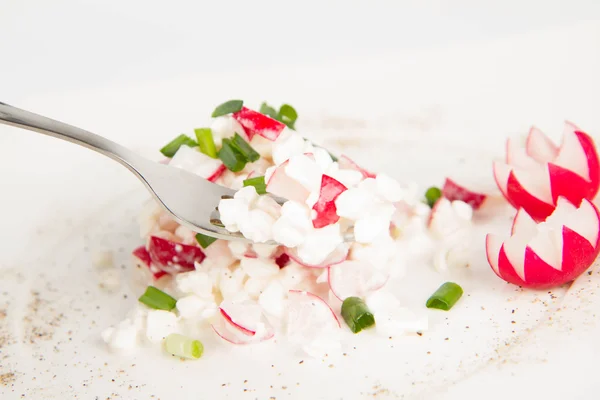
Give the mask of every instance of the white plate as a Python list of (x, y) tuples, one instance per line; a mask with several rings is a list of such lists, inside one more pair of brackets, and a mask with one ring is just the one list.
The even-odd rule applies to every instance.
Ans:
[[(146, 349), (125, 357), (108, 353), (98, 337), (102, 329), (122, 319), (135, 300), (136, 290), (128, 285), (129, 251), (140, 243), (134, 218), (147, 195), (134, 177), (121, 167), (76, 146), (1, 126), (0, 144), (5, 151), (0, 161), (4, 234), (0, 246), (0, 392), (4, 398), (62, 399), (67, 398), (157, 398), (324, 399), (391, 398), (459, 399), (467, 395), (498, 399), (514, 393), (557, 398), (590, 398), (596, 371), (587, 366), (598, 347), (593, 322), (598, 275), (585, 275), (571, 287), (544, 292), (524, 291), (499, 281), (492, 273), (483, 256), (483, 228), (471, 268), (439, 275), (428, 265), (411, 265), (406, 277), (395, 288), (405, 305), (419, 309), (429, 294), (448, 279), (460, 282), (466, 293), (458, 306), (449, 313), (429, 311), (432, 330), (422, 336), (380, 338), (369, 332), (346, 339), (345, 354), (314, 360), (301, 356), (281, 342), (235, 348), (206, 333), (204, 358), (195, 362), (182, 362)], [(150, 155), (173, 136), (203, 124), (214, 104), (232, 97), (246, 98), (248, 103), (289, 101), (301, 112), (300, 130), (317, 142), (347, 152), (371, 168), (427, 185), (440, 183), (446, 172), (472, 165), (485, 177), (488, 160), (501, 153), (504, 135), (525, 130), (533, 122), (557, 138), (566, 117), (592, 133), (600, 132), (600, 78), (600, 28), (590, 24), (430, 53), (393, 56), (341, 65), (318, 65), (248, 72), (237, 76), (220, 75), (183, 77), (166, 82), (42, 96), (17, 105), (93, 130)], [(99, 287), (91, 256), (103, 250), (113, 251), (123, 274), (121, 289), (111, 294)]]

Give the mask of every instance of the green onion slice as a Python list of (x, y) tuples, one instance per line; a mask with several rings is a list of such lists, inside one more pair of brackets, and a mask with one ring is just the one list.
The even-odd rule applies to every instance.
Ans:
[(260, 195), (266, 194), (266, 188), (265, 177), (263, 176), (257, 176), (259, 177), (255, 177), (247, 179), (243, 181), (243, 185), (244, 187), (249, 186), (254, 186), (256, 190), (256, 192)]
[(278, 113), (276, 109), (270, 106), (265, 102), (264, 101), (261, 105), (259, 112), (270, 117), (274, 119), (278, 119)]
[(255, 162), (260, 158), (260, 154), (253, 149), (239, 134), (235, 133), (233, 139), (231, 139), (231, 143), (235, 146), (237, 150), (239, 150), (249, 162)]
[(233, 172), (238, 172), (242, 170), (245, 166), (247, 162), (246, 157), (239, 151), (235, 145), (233, 145), (230, 139), (223, 139), (221, 148), (218, 153), (218, 157), (229, 170)]
[(205, 249), (218, 239), (216, 238), (199, 233), (197, 233), (195, 237), (200, 246)]
[(212, 114), (213, 119), (214, 118), (225, 115), (230, 114), (237, 112), (241, 110), (243, 106), (243, 100), (230, 100), (216, 107)]
[(280, 108), (278, 113), (278, 117), (277, 119), (287, 125), (289, 128), (294, 129), (294, 125), (298, 117), (296, 110), (291, 106), (287, 104), (283, 104)]
[(201, 357), (204, 349), (202, 343), (198, 340), (192, 339), (180, 334), (172, 333), (165, 340), (165, 348), (167, 352), (175, 356), (190, 359), (197, 359)]
[(195, 133), (197, 141), (199, 147), (201, 152), (212, 158), (217, 158), (217, 152), (212, 133), (212, 130), (209, 128), (199, 128), (195, 129)]
[(452, 282), (446, 282), (437, 289), (426, 302), (426, 307), (431, 308), (443, 310), (447, 311), (451, 309), (461, 297), (463, 293), (463, 289), (457, 284)]
[(160, 290), (153, 286), (148, 286), (145, 292), (138, 300), (142, 303), (149, 307), (154, 309), (170, 311), (174, 309), (177, 301), (172, 297), (166, 293)]
[(375, 321), (374, 317), (363, 300), (357, 297), (348, 297), (343, 302), (341, 309), (341, 314), (344, 320), (354, 334), (374, 325)]
[(427, 204), (432, 208), (438, 200), (442, 197), (442, 193), (440, 189), (436, 187), (431, 187), (429, 188), (428, 188), (425, 194), (425, 199)]
[(184, 134), (181, 134), (166, 145), (160, 150), (163, 155), (167, 157), (172, 158), (182, 145), (185, 145), (190, 147), (194, 147), (198, 145), (193, 139)]

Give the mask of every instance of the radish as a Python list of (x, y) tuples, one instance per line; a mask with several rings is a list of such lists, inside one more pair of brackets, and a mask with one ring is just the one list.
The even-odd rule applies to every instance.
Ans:
[(290, 263), (290, 257), (289, 255), (285, 253), (282, 253), (276, 257), (275, 258), (275, 262), (279, 267), (280, 269), (285, 267), (286, 266)]
[(310, 292), (297, 290), (290, 290), (288, 293), (287, 334), (290, 341), (295, 343), (304, 344), (317, 340), (321, 336), (328, 336), (329, 333), (337, 333), (341, 327), (340, 323), (336, 315), (329, 305), (320, 297)]
[(195, 263), (202, 263), (205, 257), (203, 251), (197, 246), (188, 245), (175, 242), (154, 236), (150, 236), (147, 249), (153, 264), (160, 269), (168, 273), (173, 274), (180, 272), (191, 271), (195, 269)]
[(373, 173), (361, 167), (355, 162), (347, 156), (343, 155), (339, 158), (338, 163), (340, 168), (345, 169), (351, 169), (356, 170), (362, 173), (364, 178), (376, 178), (376, 174)]
[(559, 198), (555, 209), (543, 223), (537, 223), (524, 209), (520, 209), (514, 220), (510, 238), (504, 241), (494, 235), (488, 234), (486, 240), (486, 252), (489, 263), (495, 273), (505, 281), (525, 287), (541, 289), (558, 286), (571, 281), (584, 272), (595, 260), (600, 250), (600, 214), (594, 205), (584, 198), (578, 208), (565, 198)]
[(244, 107), (241, 110), (233, 114), (233, 118), (237, 120), (244, 128), (249, 139), (252, 140), (253, 136), (257, 134), (269, 140), (274, 141), (277, 139), (286, 126), (286, 125), (265, 115)]
[(340, 263), (345, 262), (348, 256), (349, 248), (347, 245), (340, 245), (320, 264), (310, 264), (306, 263), (298, 256), (297, 249), (286, 249), (285, 253), (295, 262), (300, 265), (309, 268), (327, 268)]
[(241, 333), (247, 336), (254, 336), (258, 333), (268, 335), (268, 331), (273, 329), (265, 329), (270, 326), (264, 319), (261, 307), (257, 304), (248, 302), (239, 303), (230, 301), (223, 301), (221, 304), (219, 309), (221, 314), (227, 322)]
[(168, 165), (179, 168), (198, 175), (212, 182), (216, 181), (223, 173), (226, 169), (225, 165), (218, 159), (214, 159), (205, 155), (196, 149), (188, 146), (181, 146), (170, 161)]
[(451, 201), (460, 200), (470, 205), (475, 210), (480, 209), (488, 199), (489, 195), (478, 189), (469, 188), (465, 185), (458, 184), (455, 179), (450, 178), (446, 178), (445, 182), (442, 189), (442, 193), (444, 197)]
[(363, 297), (382, 288), (387, 282), (389, 278), (389, 270), (386, 268), (381, 270), (376, 268), (370, 263), (361, 261), (348, 260), (328, 268), (328, 283), (331, 290), (336, 297), (342, 301), (347, 298), (352, 296)]
[(328, 225), (336, 223), (340, 218), (337, 214), (335, 201), (339, 195), (347, 189), (343, 184), (327, 175), (323, 175), (322, 177), (319, 197), (316, 203), (313, 207), (313, 209), (316, 213), (313, 223), (314, 228), (321, 228)]
[(153, 280), (157, 280), (163, 276), (167, 274), (167, 273), (153, 265), (152, 264), (152, 260), (147, 250), (144, 246), (140, 246), (134, 250), (132, 254), (135, 260), (135, 263), (138, 268), (146, 270), (151, 274)]
[(289, 159), (275, 168), (273, 173), (269, 178), (266, 185), (266, 191), (274, 195), (301, 203), (305, 202), (309, 195), (309, 191), (301, 184), (288, 176), (285, 170), (286, 167), (289, 163)]
[(220, 312), (214, 319), (210, 326), (218, 336), (229, 343), (241, 345), (256, 343), (268, 340), (274, 337), (274, 329), (269, 325), (268, 327), (264, 327), (264, 331), (257, 333), (254, 335), (250, 336), (243, 333), (226, 319)]
[(600, 186), (600, 163), (593, 139), (568, 121), (563, 135), (563, 141), (560, 147), (555, 146), (549, 138), (536, 128), (531, 128), (524, 148), (519, 148), (512, 139), (507, 142), (507, 164), (494, 163), (494, 177), (502, 193), (515, 208), (522, 208), (537, 221), (542, 221), (554, 211), (559, 197), (564, 197), (574, 204), (579, 204), (582, 199), (592, 200), (596, 195)]

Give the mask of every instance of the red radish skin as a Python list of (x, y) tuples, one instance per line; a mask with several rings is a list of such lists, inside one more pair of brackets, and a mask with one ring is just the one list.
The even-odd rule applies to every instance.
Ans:
[(147, 249), (153, 264), (160, 269), (168, 273), (174, 274), (174, 273), (191, 271), (195, 269), (195, 263), (202, 263), (205, 257), (205, 255), (199, 247), (175, 242), (160, 238), (155, 236), (151, 236), (148, 245)]
[(487, 195), (470, 190), (465, 187), (460, 185), (450, 178), (446, 178), (445, 182), (442, 189), (442, 193), (444, 197), (451, 201), (459, 200), (464, 202), (468, 204), (475, 210), (479, 209), (484, 203), (487, 197)]
[(242, 333), (248, 336), (253, 336), (257, 333), (255, 331), (248, 329), (235, 322), (231, 317), (223, 308), (219, 308), (221, 314), (225, 320), (237, 329)]
[(362, 173), (364, 178), (376, 178), (376, 174), (373, 173), (361, 167), (355, 162), (352, 159), (345, 155), (343, 155), (339, 158), (338, 163), (340, 167), (340, 168), (351, 169), (357, 170), (358, 171)]
[(275, 258), (275, 262), (279, 267), (281, 269), (288, 265), (290, 262), (290, 257), (288, 254), (284, 253), (281, 254)]
[(210, 181), (210, 182), (214, 182), (225, 172), (226, 168), (224, 164), (221, 164), (219, 168), (210, 176), (206, 179)]
[(147, 250), (144, 246), (140, 246), (134, 250), (132, 254), (135, 258), (138, 264), (146, 267), (154, 280), (157, 280), (167, 274), (167, 273), (152, 265), (152, 260)]
[(286, 125), (265, 115), (250, 109), (243, 107), (241, 110), (233, 114), (233, 118), (237, 120), (244, 128), (249, 139), (251, 140), (255, 134), (272, 141), (275, 141), (284, 129)]
[(335, 203), (335, 201), (341, 193), (347, 190), (346, 186), (328, 175), (323, 175), (321, 184), (319, 197), (313, 208), (316, 213), (313, 223), (314, 228), (318, 229), (336, 223), (340, 218), (337, 214), (337, 209)]
[(545, 202), (539, 199), (527, 191), (521, 184), (516, 177), (514, 171), (510, 171), (506, 189), (509, 201), (515, 206), (521, 207), (527, 211), (535, 221), (544, 221), (554, 210), (554, 205)]
[[(506, 253), (504, 244), (498, 249), (499, 239), (491, 234), (486, 237), (486, 252), (489, 264), (497, 275), (502, 279), (510, 283), (524, 287), (538, 289), (545, 289), (559, 286), (572, 281), (580, 275), (593, 264), (600, 251), (600, 235), (595, 236), (596, 240), (593, 245), (585, 238), (567, 226), (562, 226), (562, 259), (559, 270), (546, 263), (530, 246), (525, 247), (524, 258), (523, 277), (519, 276)], [(600, 230), (600, 215), (597, 208), (588, 201), (589, 206), (593, 208), (596, 220), (594, 229)], [(517, 226), (513, 231), (520, 231)], [(525, 227), (521, 229), (529, 229)]]

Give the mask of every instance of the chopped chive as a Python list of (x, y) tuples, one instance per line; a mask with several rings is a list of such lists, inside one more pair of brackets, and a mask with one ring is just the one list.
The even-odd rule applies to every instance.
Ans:
[(195, 129), (195, 133), (197, 141), (199, 147), (201, 152), (212, 158), (217, 158), (217, 152), (212, 133), (212, 130), (209, 128), (199, 128)]
[(438, 200), (442, 197), (442, 193), (440, 189), (436, 187), (429, 187), (425, 193), (425, 199), (427, 204), (432, 208)]
[(343, 302), (341, 309), (342, 317), (353, 333), (357, 333), (374, 325), (375, 321), (374, 317), (363, 300), (357, 297), (348, 297)]
[(244, 187), (249, 186), (254, 186), (256, 190), (256, 192), (260, 195), (266, 194), (266, 188), (265, 177), (263, 176), (257, 176), (259, 177), (255, 177), (247, 179), (243, 181), (243, 185)]
[(243, 100), (230, 100), (216, 107), (212, 114), (213, 119), (214, 118), (225, 115), (230, 114), (237, 112), (241, 110), (243, 106)]
[(338, 157), (337, 157), (330, 152), (328, 152), (330, 156), (332, 159), (332, 161), (336, 162), (338, 161)]
[(446, 282), (437, 289), (429, 298), (426, 303), (426, 308), (431, 308), (443, 310), (447, 311), (451, 309), (461, 297), (463, 293), (463, 289), (457, 284), (452, 282)]
[(195, 237), (200, 246), (205, 249), (218, 239), (216, 238), (199, 233), (197, 233)]
[(185, 146), (194, 147), (198, 144), (191, 138), (184, 134), (181, 134), (166, 145), (160, 150), (163, 155), (167, 157), (172, 158), (182, 145), (187, 145)]
[(289, 128), (294, 129), (294, 125), (298, 117), (296, 110), (291, 106), (287, 104), (283, 104), (280, 108), (278, 113), (278, 117), (277, 119), (287, 125)]
[(231, 142), (236, 148), (236, 149), (240, 151), (249, 162), (255, 162), (260, 158), (260, 154), (253, 149), (237, 132), (235, 134), (232, 140), (231, 138)]
[(138, 300), (149, 307), (154, 309), (170, 311), (174, 309), (176, 305), (176, 300), (172, 297), (166, 293), (160, 290), (153, 286), (148, 286), (145, 292)]
[(180, 334), (172, 333), (165, 340), (165, 348), (168, 353), (178, 357), (190, 359), (197, 359), (201, 357), (204, 349), (202, 343), (198, 340), (192, 339)]
[(238, 172), (242, 170), (246, 165), (247, 161), (243, 154), (233, 145), (230, 139), (223, 139), (221, 148), (218, 153), (218, 157), (229, 170), (233, 172)]
[(270, 117), (274, 119), (278, 119), (278, 113), (276, 109), (270, 106), (265, 102), (264, 101), (261, 105), (259, 112)]

